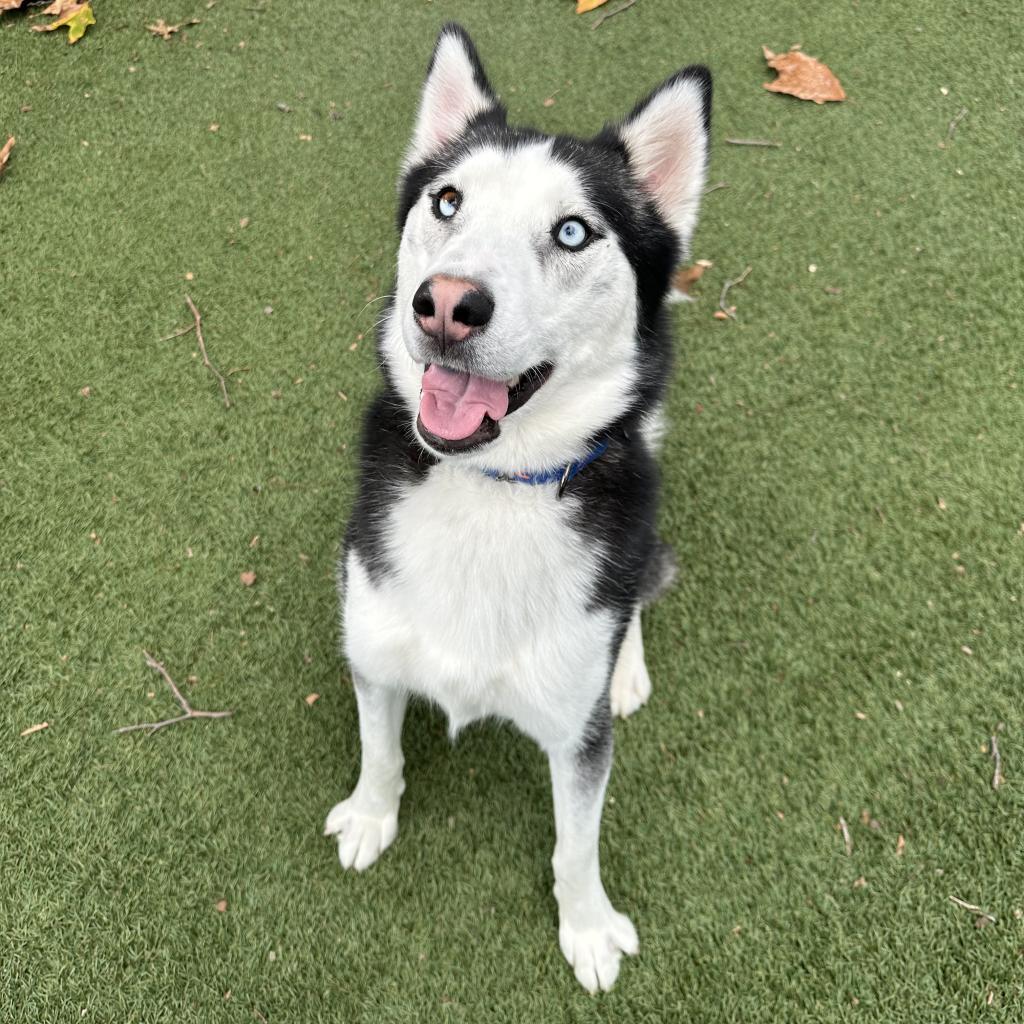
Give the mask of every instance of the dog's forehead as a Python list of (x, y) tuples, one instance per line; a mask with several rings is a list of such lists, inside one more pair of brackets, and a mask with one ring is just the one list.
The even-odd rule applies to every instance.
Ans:
[(583, 183), (576, 169), (554, 155), (552, 139), (513, 146), (485, 145), (473, 149), (461, 160), (449, 168), (451, 183), (463, 192), (468, 206), (475, 196), (485, 196), (490, 200), (500, 200), (503, 207), (516, 206), (534, 207), (539, 210), (585, 201), (586, 195)]

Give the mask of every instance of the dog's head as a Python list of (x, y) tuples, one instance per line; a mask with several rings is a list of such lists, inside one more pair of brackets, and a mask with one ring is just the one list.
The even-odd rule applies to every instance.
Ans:
[(549, 469), (580, 456), (590, 439), (646, 402), (661, 385), (669, 362), (659, 321), (671, 273), (695, 228), (707, 162), (711, 85), (706, 68), (689, 67), (668, 79), (620, 121), (587, 140), (510, 127), (467, 33), (455, 24), (441, 30), (430, 65), (400, 187), (399, 220), (401, 239), (394, 304), (382, 330), (381, 347), (389, 379), (408, 405), (417, 438), (432, 454), (506, 472)]

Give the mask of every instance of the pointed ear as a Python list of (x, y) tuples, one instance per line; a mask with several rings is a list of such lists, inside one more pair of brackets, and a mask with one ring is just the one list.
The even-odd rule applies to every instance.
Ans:
[(453, 22), (445, 25), (440, 32), (427, 73), (412, 142), (406, 156), (406, 168), (427, 158), (455, 139), (478, 114), (491, 109), (502, 109), (487, 79), (475, 47), (467, 32), (459, 25)]
[(653, 198), (659, 211), (678, 237), (685, 251), (696, 225), (708, 158), (711, 102), (711, 75), (706, 67), (693, 65), (675, 74), (638, 104), (616, 131), (626, 149), (631, 167), (642, 186)]

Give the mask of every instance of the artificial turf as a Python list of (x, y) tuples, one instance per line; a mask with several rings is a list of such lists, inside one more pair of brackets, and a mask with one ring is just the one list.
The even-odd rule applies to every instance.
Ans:
[[(567, 0), (383, 5), (271, 0), (95, 2), (97, 23), (77, 45), (31, 32), (23, 15), (0, 18), (0, 136), (18, 140), (0, 187), (0, 753), (0, 1021), (449, 1021), (930, 1022), (1019, 1021), (1024, 1010), (1024, 875), (1021, 694), (1024, 581), (1020, 238), (1022, 23), (1012, 3), (638, 3), (593, 31)], [(343, 874), (321, 829), (325, 812), (351, 788), (359, 763), (355, 706), (337, 645), (333, 563), (353, 490), (359, 418), (377, 383), (370, 329), (394, 264), (393, 186), (434, 34), (452, 16), (468, 25), (513, 116), (550, 130), (594, 131), (681, 64), (704, 61), (716, 74), (713, 170), (693, 256), (714, 260), (694, 304), (676, 308), (679, 350), (666, 452), (663, 532), (679, 551), (682, 581), (645, 619), (654, 695), (642, 713), (620, 725), (601, 848), (607, 888), (640, 929), (642, 950), (607, 997), (585, 995), (558, 953), (549, 859), (553, 836), (546, 764), (534, 746), (505, 727), (477, 726), (450, 748), (440, 716), (418, 707), (406, 725), (407, 784), (399, 840), (367, 875)], [(761, 47), (797, 44), (830, 63), (850, 96), (823, 108), (768, 93)], [(234, 708), (233, 718), (116, 736), (113, 727), (173, 715), (175, 706), (141, 649), (159, 656), (199, 708)], [(230, 376), (227, 410), (189, 335), (160, 341), (188, 320), (186, 290), (201, 308), (211, 359)], [(723, 281), (750, 265), (734, 323), (712, 318)], [(155, 18), (202, 20), (166, 42), (146, 32)], [(994, 790), (988, 737), (998, 726), (1004, 782)], [(735, 136), (777, 140), (779, 149), (729, 146)], [(992, 912), (984, 928), (950, 894)]]

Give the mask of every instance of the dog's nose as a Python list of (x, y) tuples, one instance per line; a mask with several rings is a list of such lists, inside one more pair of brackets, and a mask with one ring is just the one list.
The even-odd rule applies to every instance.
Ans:
[(435, 275), (422, 282), (412, 299), (412, 306), (418, 323), (425, 333), (441, 343), (442, 347), (452, 342), (464, 341), (476, 330), (485, 326), (490, 320), (494, 310), (494, 301), (479, 285), (469, 280), (441, 275)]

